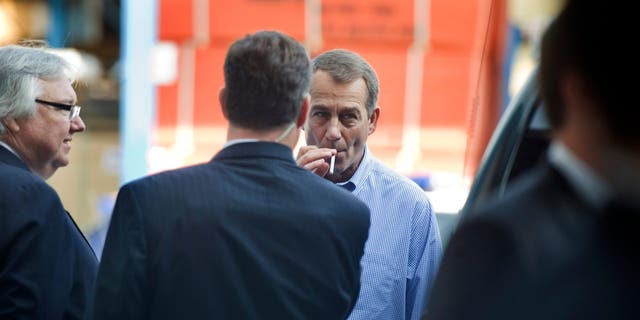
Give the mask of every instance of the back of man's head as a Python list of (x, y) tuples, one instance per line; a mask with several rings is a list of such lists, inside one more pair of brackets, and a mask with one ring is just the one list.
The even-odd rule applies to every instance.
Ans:
[(225, 89), (223, 99), (223, 110), (226, 117), (232, 124), (244, 128), (255, 130), (266, 130), (280, 127), (285, 124), (294, 122), (299, 114), (310, 85), (311, 71), (309, 56), (303, 46), (291, 37), (276, 31), (261, 31), (243, 38), (233, 43), (228, 51), (224, 65)]
[[(46, 51), (43, 42), (33, 42), (39, 44), (37, 48), (31, 42), (24, 45), (9, 45), (0, 47), (0, 119), (7, 117), (18, 118), (32, 116), (35, 112), (35, 99), (41, 89), (37, 80), (51, 81), (66, 78), (72, 81), (74, 76), (72, 66), (59, 56)], [(0, 135), (4, 133), (5, 127), (0, 120)]]
[(640, 137), (640, 126), (637, 119), (640, 112), (634, 93), (637, 89), (633, 79), (638, 73), (638, 61), (632, 48), (637, 28), (634, 10), (630, 8), (633, 2), (618, 0), (601, 1), (593, 0), (568, 0), (565, 7), (551, 24), (545, 33), (542, 40), (539, 76), (540, 86), (549, 119), (555, 128), (560, 128), (565, 122), (564, 102), (561, 94), (560, 83), (568, 73), (578, 76), (586, 87), (586, 91), (601, 115), (604, 123), (615, 139), (622, 144), (638, 144)]

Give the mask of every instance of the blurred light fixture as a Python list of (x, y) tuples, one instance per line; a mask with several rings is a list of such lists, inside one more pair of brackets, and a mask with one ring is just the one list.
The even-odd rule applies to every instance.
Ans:
[(72, 48), (65, 48), (61, 49), (51, 48), (49, 51), (61, 57), (70, 63), (74, 68), (77, 80), (85, 82), (92, 82), (100, 78), (103, 72), (101, 63), (98, 58), (93, 55), (86, 53), (84, 53)]
[(14, 5), (12, 3), (4, 2), (0, 2), (0, 44), (12, 43), (18, 38), (16, 26), (12, 18), (16, 14)]
[(170, 84), (176, 81), (177, 73), (178, 47), (172, 42), (158, 42), (151, 48), (151, 76), (150, 78), (152, 83), (157, 85)]

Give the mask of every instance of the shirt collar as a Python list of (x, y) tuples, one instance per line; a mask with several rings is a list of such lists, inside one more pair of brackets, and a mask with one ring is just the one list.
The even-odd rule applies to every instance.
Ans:
[(551, 164), (564, 175), (570, 184), (576, 191), (586, 202), (595, 207), (602, 207), (610, 197), (610, 189), (604, 180), (597, 176), (593, 170), (585, 163), (580, 159), (574, 155), (568, 147), (559, 141), (554, 141), (550, 147), (548, 157)]
[(13, 148), (4, 142), (2, 141), (0, 141), (0, 146), (1, 146), (5, 148), (12, 153), (21, 160), (23, 160), (22, 159)]
[(339, 185), (345, 184), (349, 182), (353, 183), (355, 187), (354, 191), (357, 190), (361, 186), (362, 186), (370, 170), (369, 169), (372, 161), (372, 157), (366, 144), (363, 153), (363, 157), (358, 167), (353, 175), (348, 181), (337, 183)]
[(234, 139), (227, 141), (223, 146), (223, 148), (225, 148), (232, 145), (242, 143), (255, 142), (260, 141), (257, 139)]

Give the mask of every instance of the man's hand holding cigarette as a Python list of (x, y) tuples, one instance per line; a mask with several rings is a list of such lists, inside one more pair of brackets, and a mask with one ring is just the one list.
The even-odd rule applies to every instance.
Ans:
[(298, 165), (324, 178), (328, 174), (333, 174), (332, 165), (335, 165), (335, 156), (337, 152), (336, 149), (324, 148), (319, 148), (316, 146), (302, 146), (299, 150), (296, 161)]

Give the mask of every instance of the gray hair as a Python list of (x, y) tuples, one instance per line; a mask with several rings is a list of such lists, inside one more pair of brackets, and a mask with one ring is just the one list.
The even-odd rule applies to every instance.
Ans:
[[(63, 79), (73, 80), (72, 66), (60, 56), (46, 51), (44, 47), (31, 47), (14, 45), (0, 46), (0, 119), (7, 117), (18, 118), (29, 117), (35, 115), (35, 98), (40, 94), (42, 89), (37, 80), (49, 81)], [(5, 127), (0, 121), (0, 134), (5, 133)]]
[(356, 53), (345, 49), (337, 49), (325, 52), (313, 59), (312, 64), (313, 72), (320, 70), (327, 72), (337, 83), (348, 83), (361, 78), (365, 81), (367, 88), (366, 110), (369, 116), (370, 116), (377, 103), (379, 91), (379, 82), (376, 73), (369, 63)]

